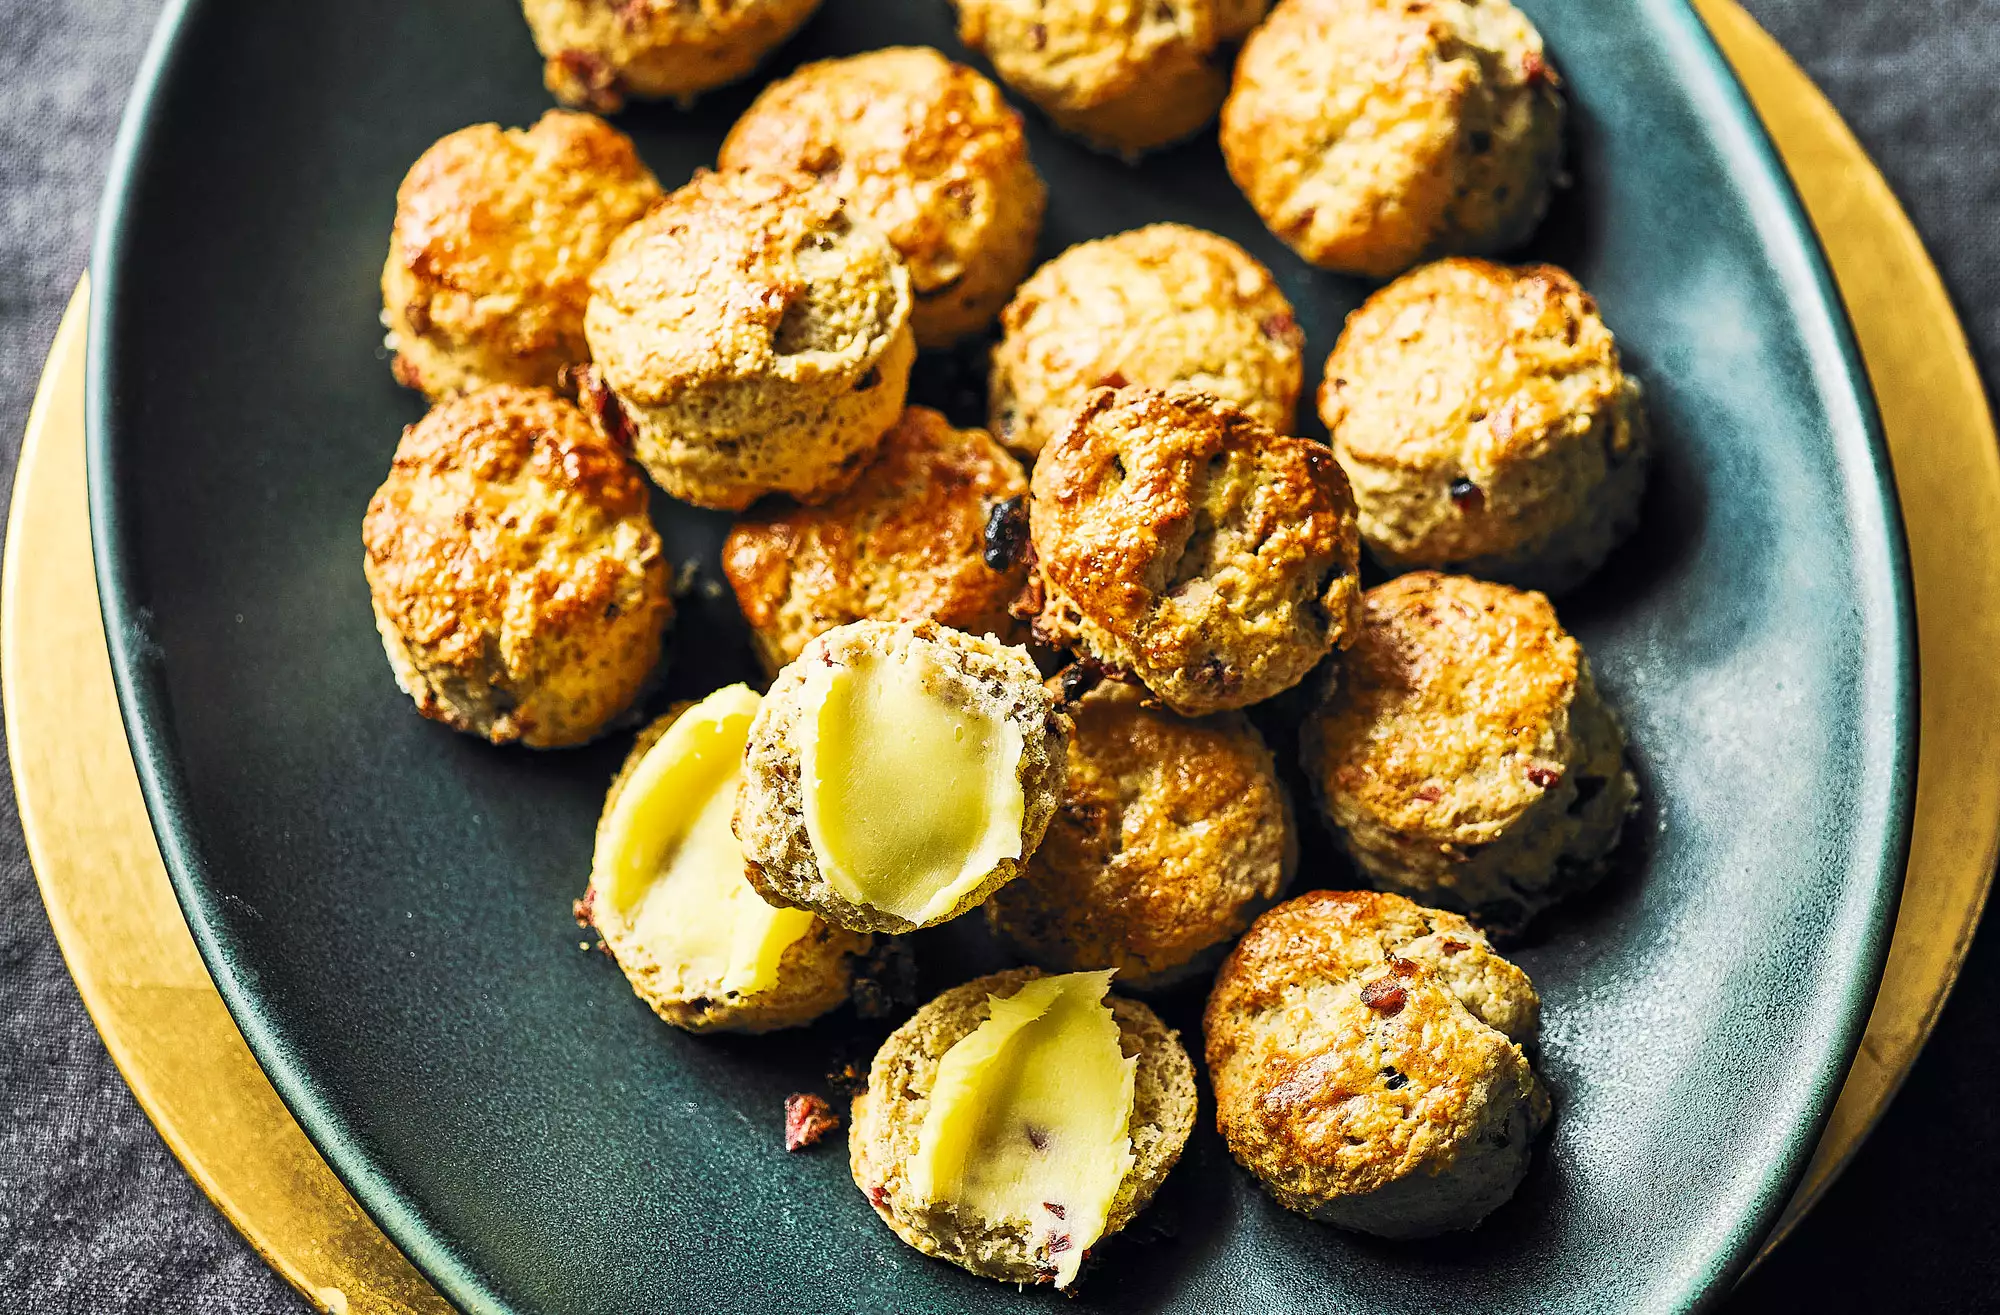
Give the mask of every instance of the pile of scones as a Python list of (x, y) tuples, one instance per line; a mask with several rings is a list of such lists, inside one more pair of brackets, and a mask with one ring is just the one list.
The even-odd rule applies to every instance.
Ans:
[[(907, 1169), (941, 1065), (993, 1008), (1045, 973), (1102, 972), (1139, 994), (1212, 976), (1202, 1038), (1217, 1127), (1234, 1156), (1286, 1206), (1333, 1225), (1399, 1238), (1472, 1227), (1515, 1192), (1552, 1104), (1530, 1061), (1540, 1010), (1534, 985), (1489, 943), (1599, 876), (1637, 799), (1621, 726), (1550, 601), (1592, 573), (1637, 521), (1648, 443), (1639, 392), (1590, 296), (1562, 269), (1491, 262), (1530, 236), (1562, 178), (1563, 92), (1533, 24), (1503, 0), (956, 0), (962, 42), (1066, 134), (1127, 159), (1219, 125), (1226, 167), (1265, 226), (1310, 265), (1386, 281), (1346, 320), (1316, 400), (1331, 444), (1294, 436), (1306, 338), (1271, 272), (1226, 237), (1165, 223), (1084, 242), (1031, 270), (1047, 200), (1017, 112), (987, 76), (923, 47), (810, 63), (765, 88), (724, 140), (715, 167), (666, 192), (605, 114), (632, 98), (689, 98), (746, 75), (810, 17), (820, 0), (523, 0), (558, 109), (527, 128), (465, 127), (427, 149), (402, 182), (381, 290), (395, 378), (430, 399), (365, 514), (365, 570), (394, 677), (424, 715), (497, 744), (574, 746), (625, 726), (660, 667), (679, 574), (650, 518), (654, 495), (737, 514), (722, 561), (769, 683), (746, 734), (731, 825), (755, 897), (810, 914), (758, 991), (731, 990), (662, 964), (594, 880), (580, 906), (645, 1001), (676, 1027), (760, 1031), (806, 1024), (849, 1000), (861, 962), (887, 939), (978, 910), (1027, 967), (965, 983), (924, 1006), (885, 1041), (851, 1116), (850, 1157), (861, 1193), (904, 1242), (993, 1279), (1068, 1284), (1080, 1254), (1145, 1208), (1196, 1122), (1196, 1070), (1178, 1035), (1136, 998), (1105, 997), (1135, 1075), (1128, 1172), (1101, 1227), (1087, 1236), (926, 1199)], [(1019, 846), (920, 917), (874, 905), (825, 873), (799, 799), (815, 672), (915, 662), (930, 690), (1018, 737)], [(1300, 864), (1294, 805), (1247, 707), (1284, 696), (1311, 799), (1368, 889), (1284, 896)], [(992, 336), (987, 429), (964, 429), (905, 398), (916, 355)], [(683, 713), (685, 704), (643, 731), (605, 809)], [(1363, 548), (1391, 578), (1363, 589)]]

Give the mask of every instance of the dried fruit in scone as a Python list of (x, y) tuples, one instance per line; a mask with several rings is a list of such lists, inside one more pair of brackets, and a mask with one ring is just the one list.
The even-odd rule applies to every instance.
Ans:
[(1292, 687), (1332, 650), (1350, 643), (1359, 605), (1358, 539), (1348, 483), (1325, 446), (1279, 434), (1225, 402), (1186, 387), (1163, 391), (1136, 387), (1092, 392), (1066, 431), (1045, 449), (1032, 474), (1031, 530), (1042, 594), (1036, 632), (1050, 643), (1073, 646), (1098, 665), (1139, 682), (1175, 711), (1191, 717), (1248, 706)]
[(1624, 731), (1598, 692), (1581, 645), (1564, 630), (1545, 596), (1470, 578), (1415, 571), (1366, 592), (1362, 623), (1323, 704), (1302, 729), (1302, 763), (1343, 846), (1370, 880), (1477, 916), (1495, 926), (1516, 927), (1560, 896), (1595, 880), (1634, 806), (1638, 787), (1624, 760)]
[(589, 741), (632, 702), (657, 665), (663, 628), (672, 616), (667, 558), (649, 516), (646, 484), (624, 451), (604, 438), (573, 405), (550, 391), (501, 385), (442, 402), (403, 433), (390, 473), (371, 501), (363, 525), (365, 568), (379, 631), (398, 682), (423, 715), (495, 742), (554, 748)]
[(434, 399), (496, 383), (556, 387), (565, 368), (589, 360), (583, 325), (590, 276), (619, 233), (661, 196), (661, 189), (624, 134), (592, 115), (551, 110), (526, 130), (480, 124), (446, 135), (422, 154), (398, 188), (396, 216), (381, 281), (385, 323), (396, 379)]
[(564, 104), (613, 113), (629, 98), (687, 100), (744, 76), (813, 14), (821, 0), (523, 0), (523, 10), (538, 50), (545, 59), (544, 82), (549, 92)]
[(638, 460), (669, 495), (705, 507), (738, 511), (769, 492), (819, 502), (848, 486), (901, 412), (915, 347), (909, 327), (911, 300), (909, 274), (887, 238), (854, 215), (848, 203), (804, 174), (702, 172), (624, 232), (594, 276), (585, 325), (596, 377), (585, 398), (609, 433), (628, 433)]
[(812, 910), (836, 925), (860, 931), (903, 932), (965, 914), (1018, 874), (1042, 838), (1062, 789), (1070, 725), (1025, 651), (934, 624), (860, 621), (825, 632), (778, 674), (750, 732), (735, 819), (750, 881), (768, 901)]
[(1384, 893), (1316, 891), (1280, 905), (1261, 916), (1224, 964), (1203, 1018), (1207, 1064), (1215, 1095), (1218, 1128), (1233, 1155), (1286, 1207), (1326, 1223), (1392, 1238), (1414, 1238), (1474, 1227), (1513, 1194), (1527, 1172), (1534, 1140), (1550, 1117), (1551, 1101), (1521, 1046), (1535, 1040), (1540, 1001), (1528, 979), (1463, 918)]
[(806, 171), (850, 201), (856, 214), (886, 234), (909, 267), (914, 300), (911, 324), (919, 347), (943, 347), (986, 327), (1030, 267), (1047, 193), (1029, 158), (1021, 118), (988, 79), (926, 47), (899, 47), (809, 64), (768, 86), (733, 127), (720, 149), (719, 167)]

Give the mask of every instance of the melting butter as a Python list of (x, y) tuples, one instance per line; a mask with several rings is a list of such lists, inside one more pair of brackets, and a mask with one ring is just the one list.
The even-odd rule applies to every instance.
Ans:
[(1061, 1288), (1073, 1281), (1085, 1251), (1102, 1236), (1116, 1193), (1135, 1162), (1129, 1127), (1134, 1102), (1137, 1060), (1122, 1056), (1119, 1027), (1104, 999), (1112, 973), (1104, 971), (1037, 978), (1009, 998), (991, 997), (990, 1018), (948, 1050), (940, 1065), (909, 1173), (911, 1186), (921, 1201), (955, 1204), (985, 1220), (1024, 1223)]

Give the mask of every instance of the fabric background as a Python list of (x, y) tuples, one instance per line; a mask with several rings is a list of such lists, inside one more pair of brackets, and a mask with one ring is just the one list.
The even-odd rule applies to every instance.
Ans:
[[(213, 1209), (168, 1153), (111, 1065), (63, 967), (26, 860), (10, 787), (0, 791), (0, 1308), (25, 1315), (136, 1312), (295, 1312), (307, 1309)], [(1981, 936), (1931, 1044), (1881, 1128), (1802, 1230), (1729, 1301), (1731, 1311), (1991, 1310), (2000, 1305), (2000, 1126), (1992, 1107), (2000, 1082), (2000, 933)], [(1974, 339), (1990, 393), (2000, 377), (2000, 0), (1747, 0), (1749, 7), (1825, 89), (1878, 161), (1929, 244)], [(0, 444), (11, 469), (44, 356), (85, 259), (110, 142), (156, 10), (156, 0), (0, 0)]]

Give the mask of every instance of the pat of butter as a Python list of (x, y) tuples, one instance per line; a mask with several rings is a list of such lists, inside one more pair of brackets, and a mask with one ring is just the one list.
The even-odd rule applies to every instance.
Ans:
[(720, 994), (748, 995), (773, 986), (782, 952), (812, 929), (815, 916), (805, 910), (772, 907), (760, 898), (745, 878), (745, 862), (731, 827), (743, 750), (761, 698), (741, 683), (717, 691), (681, 714), (644, 756), (628, 778), (600, 832), (593, 861), (593, 883), (659, 968), (662, 987), (683, 998)]
[(1007, 718), (971, 711), (953, 686), (969, 686), (969, 678), (937, 665), (920, 651), (893, 655), (865, 655), (848, 665), (815, 665), (806, 678), (804, 743), (801, 756), (804, 821), (820, 872), (841, 897), (920, 925), (940, 919), (1004, 859), (1020, 858), (1024, 798), (1019, 776), (1023, 737)]
[(1085, 1251), (1102, 1236), (1116, 1193), (1135, 1162), (1129, 1128), (1134, 1101), (1137, 1059), (1122, 1056), (1119, 1027), (1104, 999), (1112, 973), (1104, 971), (1037, 978), (1008, 998), (992, 997), (990, 1018), (948, 1050), (940, 1064), (908, 1177), (913, 1191), (923, 1201), (955, 1204), (988, 1221), (1018, 1221), (1030, 1229), (1061, 1288), (1073, 1281)]

